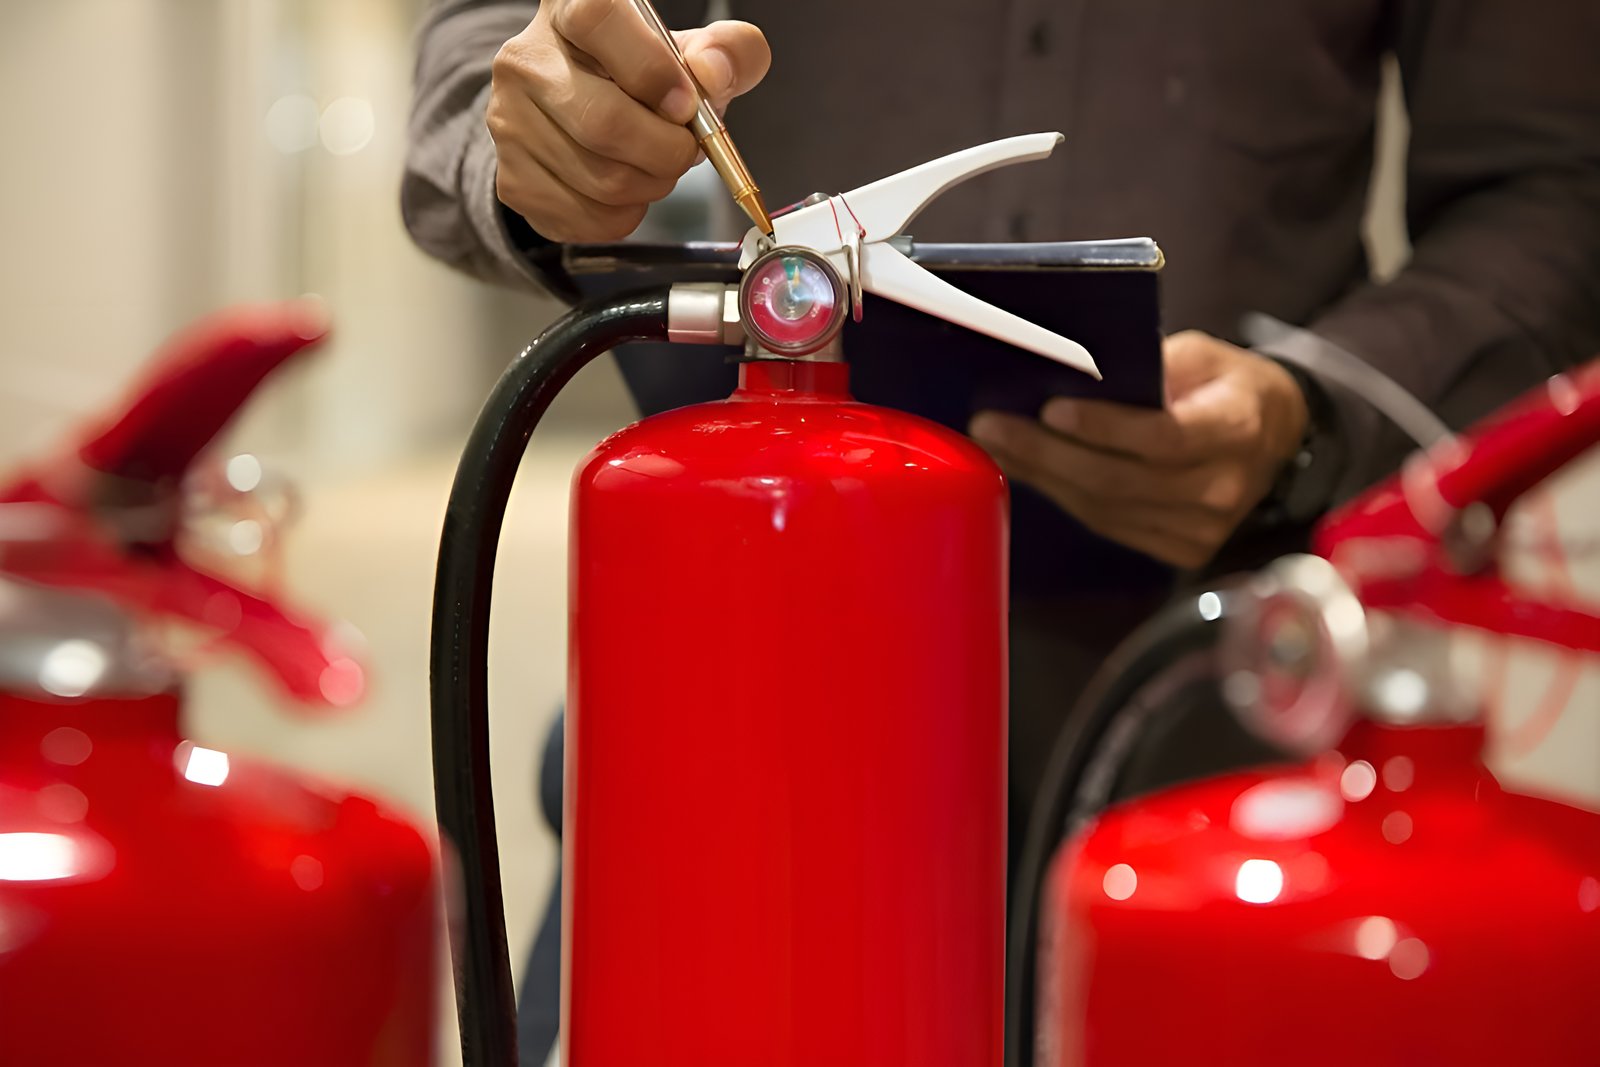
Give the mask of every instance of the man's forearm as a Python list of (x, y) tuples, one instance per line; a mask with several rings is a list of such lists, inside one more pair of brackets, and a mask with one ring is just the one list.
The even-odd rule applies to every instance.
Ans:
[[(1476, 371), (1493, 375), (1501, 393), (1452, 403), (1449, 414), (1458, 422), (1477, 417), (1537, 381), (1600, 353), (1600, 172), (1588, 178), (1575, 173), (1561, 179), (1571, 186), (1561, 191), (1544, 188), (1541, 180), (1484, 193), (1460, 207), (1460, 216), (1420, 236), (1411, 266), (1389, 284), (1364, 286), (1311, 323), (1311, 331), (1371, 364), (1431, 407), (1445, 402), (1463, 377)], [(1383, 421), (1336, 383), (1329, 388), (1340, 407), (1350, 440), (1348, 492), (1379, 478), (1391, 456), (1381, 445)]]
[[(1391, 283), (1363, 285), (1310, 322), (1311, 331), (1370, 363), (1430, 406), (1441, 407), (1457, 424), (1479, 417), (1539, 379), (1600, 353), (1600, 71), (1589, 52), (1600, 33), (1600, 7), (1591, 0), (1551, 0), (1532, 9), (1510, 4), (1462, 4), (1447, 0), (1408, 0), (1398, 4), (1396, 42), (1411, 124), (1407, 166), (1407, 216), (1413, 244), (1412, 261)], [(1382, 475), (1393, 451), (1380, 444), (1384, 422), (1334, 386), (1351, 427), (1353, 489)]]

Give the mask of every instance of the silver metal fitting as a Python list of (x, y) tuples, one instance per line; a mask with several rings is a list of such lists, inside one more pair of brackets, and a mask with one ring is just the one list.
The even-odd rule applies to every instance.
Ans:
[(1492, 508), (1482, 501), (1469, 504), (1453, 516), (1442, 535), (1443, 549), (1452, 569), (1458, 574), (1469, 575), (1480, 573), (1493, 563), (1498, 554), (1498, 537), (1500, 524)]
[(1462, 683), (1462, 675), (1472, 671), (1471, 650), (1459, 641), (1459, 632), (1381, 612), (1368, 612), (1372, 648), (1360, 673), (1357, 697), (1361, 712), (1369, 719), (1395, 726), (1432, 726), (1469, 723), (1482, 719), (1482, 700)]
[(773, 351), (763, 347), (752, 338), (745, 340), (745, 360), (782, 360), (790, 362), (844, 362), (841, 338), (836, 334), (823, 348), (799, 355)]
[(1240, 722), (1253, 734), (1292, 752), (1311, 754), (1336, 744), (1349, 726), (1354, 696), (1370, 650), (1366, 610), (1334, 566), (1322, 557), (1295, 554), (1281, 559), (1250, 579), (1232, 598), (1232, 616), (1220, 650), (1224, 696)]
[(0, 689), (38, 699), (61, 700), (140, 697), (169, 691), (178, 685), (177, 674), (140, 631), (138, 623), (121, 608), (96, 596), (43, 587), (0, 577)]
[(745, 341), (745, 332), (739, 317), (737, 287), (716, 283), (679, 283), (671, 286), (668, 302), (668, 338), (674, 343), (715, 345), (740, 344)]

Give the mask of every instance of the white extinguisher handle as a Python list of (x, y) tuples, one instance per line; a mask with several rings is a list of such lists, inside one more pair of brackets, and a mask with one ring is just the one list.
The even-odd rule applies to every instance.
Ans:
[(1064, 139), (1061, 133), (1051, 132), (1011, 137), (951, 153), (830, 198), (840, 203), (818, 202), (776, 217), (773, 239), (777, 244), (798, 244), (826, 252), (841, 247), (840, 229), (857, 223), (864, 243), (883, 242), (901, 234), (913, 219), (930, 203), (948, 189), (968, 179), (1009, 164), (1047, 158)]
[(772, 246), (807, 248), (827, 258), (851, 285), (1038, 354), (1100, 378), (1095, 361), (1085, 347), (961, 291), (915, 263), (891, 244), (924, 208), (946, 190), (967, 179), (1008, 164), (1046, 158), (1064, 138), (1060, 133), (1050, 132), (1011, 137), (959, 151), (831, 197), (822, 198), (775, 218), (772, 238), (752, 228), (744, 239), (740, 263), (745, 268)]
[(868, 291), (1043, 356), (1083, 372), (1099, 380), (1102, 374), (1085, 346), (976, 298), (923, 268), (889, 244), (877, 243), (863, 247), (861, 262), (862, 287)]

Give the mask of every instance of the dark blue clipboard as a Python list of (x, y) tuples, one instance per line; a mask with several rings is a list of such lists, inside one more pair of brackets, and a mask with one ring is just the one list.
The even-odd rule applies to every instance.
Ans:
[[(1135, 240), (1025, 244), (911, 244), (911, 258), (960, 289), (1080, 343), (1090, 351), (1105, 377), (1097, 382), (1078, 371), (868, 293), (862, 323), (847, 323), (843, 342), (854, 394), (862, 401), (909, 411), (963, 432), (975, 411), (992, 408), (1032, 416), (1053, 396), (1089, 397), (1155, 409), (1163, 405), (1158, 276), (1164, 259), (1155, 241)], [(1033, 599), (1087, 592), (1148, 591), (1172, 583), (1171, 568), (1099, 537), (1026, 486), (1013, 484), (1012, 570), (1014, 597)], [(700, 281), (737, 282), (737, 246), (724, 244), (649, 245), (561, 246), (559, 263), (544, 264), (571, 281), (571, 295), (586, 299), (653, 285)], [(629, 391), (644, 414), (726, 396), (734, 387), (738, 350), (637, 344), (616, 352)]]

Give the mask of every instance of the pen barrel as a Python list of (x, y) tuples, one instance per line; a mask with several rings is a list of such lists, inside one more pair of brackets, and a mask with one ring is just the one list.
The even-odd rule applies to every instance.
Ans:
[(687, 125), (740, 208), (765, 233), (772, 234), (773, 227), (750, 171), (735, 148), (715, 110), (695, 77), (676, 41), (649, 0), (634, 0), (634, 5), (671, 51), (693, 89), (697, 105), (695, 114)]
[(718, 118), (711, 104), (702, 95), (699, 95), (697, 111), (688, 125), (698, 142), (705, 148), (707, 139), (717, 137), (720, 133), (725, 139), (726, 133), (725, 128)]
[(697, 126), (695, 131), (701, 146), (735, 201), (756, 226), (766, 233), (772, 234), (772, 223), (762, 201), (759, 189), (751, 174), (725, 130), (720, 128), (701, 137)]
[(746, 191), (757, 189), (753, 179), (734, 146), (724, 133), (703, 138), (700, 143), (708, 158), (723, 180), (732, 195), (736, 198)]

